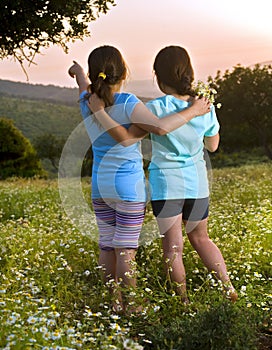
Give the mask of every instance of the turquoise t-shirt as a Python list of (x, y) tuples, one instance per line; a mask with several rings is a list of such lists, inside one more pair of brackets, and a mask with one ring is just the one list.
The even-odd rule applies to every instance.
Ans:
[[(127, 147), (117, 143), (103, 128), (94, 117), (89, 109), (85, 96), (87, 92), (85, 91), (80, 94), (80, 108), (85, 124), (86, 129), (92, 143), (93, 157), (92, 180), (92, 198), (104, 198), (128, 201), (135, 201), (144, 202), (146, 198), (145, 178), (143, 168), (141, 148), (141, 143), (139, 142)], [(130, 117), (135, 107), (140, 101), (135, 95), (127, 93), (116, 93), (114, 96), (114, 105), (107, 110), (110, 116), (117, 122), (128, 128), (131, 124)]]
[[(204, 136), (213, 136), (217, 134), (219, 130), (219, 125), (213, 105), (210, 113), (194, 118), (186, 124), (179, 128), (163, 136), (151, 134), (152, 148), (152, 155), (151, 162), (149, 166), (149, 181), (151, 200), (177, 199), (190, 198), (194, 199), (199, 198), (205, 198), (209, 196), (209, 188), (206, 164), (204, 157), (204, 146), (203, 142)], [(161, 118), (182, 110), (189, 106), (188, 102), (178, 99), (171, 95), (168, 95), (158, 98), (147, 103), (147, 107), (156, 115)]]

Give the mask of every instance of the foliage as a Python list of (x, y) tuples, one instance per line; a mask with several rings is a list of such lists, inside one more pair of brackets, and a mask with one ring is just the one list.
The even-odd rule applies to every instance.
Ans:
[[(94, 214), (91, 218), (90, 229), (93, 236), (81, 231), (69, 218), (62, 207), (56, 181), (12, 179), (0, 182), (0, 249), (1, 253), (0, 324), (0, 348), (13, 349), (39, 348), (44, 349), (118, 349), (122, 350), (143, 349), (167, 350), (224, 349), (250, 350), (260, 349), (258, 332), (269, 341), (271, 325), (269, 318), (271, 310), (271, 234), (272, 204), (271, 163), (258, 165), (224, 169), (213, 171), (211, 206), (209, 223), (210, 235), (223, 252), (232, 281), (240, 294), (236, 305), (228, 304), (222, 297), (220, 284), (205, 270), (198, 256), (185, 239), (184, 255), (187, 274), (188, 291), (191, 302), (186, 308), (174, 293), (171, 284), (164, 275), (160, 239), (153, 240), (140, 247), (137, 254), (138, 288), (132, 292), (136, 302), (144, 306), (143, 314), (137, 315), (118, 315), (112, 310), (107, 288), (101, 284), (99, 268), (97, 264), (98, 244), (94, 237), (97, 233)], [(143, 234), (157, 234), (157, 227), (148, 207)], [(89, 183), (83, 180), (82, 188), (89, 199)]]
[(0, 29), (1, 34), (0, 43), (0, 58), (4, 58), (9, 56), (13, 56), (22, 63), (25, 60), (32, 62), (34, 58), (35, 54), (39, 53), (42, 47), (47, 47), (51, 44), (59, 44), (66, 52), (68, 49), (67, 43), (76, 39), (81, 39), (89, 35), (88, 28), (89, 22), (97, 18), (100, 12), (105, 13), (109, 10), (109, 4), (114, 4), (114, 0), (72, 0), (68, 1), (58, 0), (32, 0), (31, 2), (27, 0), (1, 0), (0, 5), (1, 16)]
[(263, 153), (263, 149), (260, 147), (256, 148), (252, 148), (249, 153), (248, 150), (241, 150), (237, 152), (224, 152), (221, 147), (217, 152), (208, 154), (209, 158), (209, 162), (211, 162), (213, 168), (234, 167), (239, 167), (245, 165), (260, 165), (258, 164), (269, 162), (268, 157)]
[[(75, 99), (72, 106), (66, 105), (59, 103), (50, 103), (46, 101), (40, 101), (15, 98), (0, 96), (0, 113), (13, 120), (18, 128), (29, 138), (38, 152), (40, 158), (45, 159), (50, 159), (50, 163), (42, 162), (45, 169), (54, 175), (62, 149), (62, 147), (67, 139), (74, 130), (82, 121), (79, 110), (79, 108), (76, 104), (77, 100)], [(91, 176), (92, 160), (92, 151), (90, 148), (83, 163), (82, 176)], [(64, 97), (59, 91), (59, 96)]]
[(36, 138), (41, 136), (44, 134), (52, 134), (58, 138), (67, 138), (74, 129), (82, 120), (76, 101), (74, 106), (67, 106), (60, 104), (55, 104), (44, 101), (40, 101), (30, 100), (0, 96), (0, 114), (14, 121), (17, 128), (21, 130), (25, 136), (33, 142)]
[(34, 140), (34, 146), (37, 152), (39, 157), (42, 159), (49, 159), (52, 165), (55, 170), (58, 170), (58, 164), (65, 141), (66, 140), (58, 138), (52, 134), (44, 134)]
[(93, 156), (93, 153), (91, 145), (87, 152), (85, 157), (84, 158), (82, 166), (81, 176), (84, 177), (90, 177), (92, 174)]
[(0, 118), (0, 136), (1, 134), (0, 143), (0, 179), (4, 179), (11, 176), (31, 177), (35, 175), (44, 175), (41, 166), (40, 162), (34, 149), (28, 139), (26, 139), (22, 133), (14, 126), (13, 122), (9, 120), (4, 118)]
[[(188, 350), (194, 350), (198, 349), (205, 350), (227, 350), (238, 349), (243, 350), (245, 345), (247, 350), (256, 350), (256, 326), (253, 320), (254, 318), (250, 309), (243, 310), (226, 302), (213, 302), (215, 304), (205, 310), (198, 310), (192, 313), (192, 317), (176, 316), (172, 318), (171, 323), (168, 319), (161, 319), (159, 325), (150, 326), (146, 327), (143, 325), (145, 331), (151, 339), (152, 334), (156, 334), (156, 342), (161, 344), (156, 349), (165, 350), (163, 349)], [(154, 349), (153, 345), (144, 347), (146, 349)]]
[(257, 146), (263, 147), (265, 154), (272, 160), (272, 112), (271, 108), (272, 102), (272, 65), (262, 66), (256, 65), (252, 68), (238, 65), (231, 71), (227, 70), (222, 76), (219, 71), (215, 79), (211, 79), (214, 86), (218, 93), (217, 98), (222, 104), (222, 108), (218, 111), (218, 115), (221, 126), (221, 144), (224, 150), (233, 152), (243, 149), (251, 149)]

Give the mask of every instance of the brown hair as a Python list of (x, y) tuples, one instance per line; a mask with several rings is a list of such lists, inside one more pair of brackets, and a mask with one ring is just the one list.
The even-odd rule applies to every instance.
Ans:
[(95, 93), (104, 101), (106, 107), (113, 105), (114, 101), (111, 86), (119, 83), (126, 78), (127, 74), (127, 68), (122, 56), (117, 48), (110, 46), (106, 45), (97, 48), (92, 51), (89, 56), (88, 61), (89, 79), (90, 77), (91, 83), (88, 88), (88, 92)]
[(159, 87), (163, 90), (163, 85), (173, 88), (179, 95), (187, 95), (194, 96), (195, 94), (192, 88), (192, 83), (194, 79), (194, 72), (191, 63), (190, 58), (187, 52), (184, 48), (177, 46), (168, 46), (159, 51), (156, 57), (154, 62), (153, 67), (157, 80)]

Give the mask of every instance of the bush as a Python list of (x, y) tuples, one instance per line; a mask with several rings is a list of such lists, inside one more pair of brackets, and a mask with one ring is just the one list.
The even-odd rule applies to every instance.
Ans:
[(0, 136), (1, 134), (0, 143), (0, 179), (5, 179), (12, 176), (21, 177), (32, 177), (36, 175), (41, 176), (46, 174), (42, 169), (40, 161), (36, 153), (29, 140), (16, 128), (11, 120), (4, 118), (0, 118)]
[(236, 167), (247, 165), (257, 165), (262, 163), (266, 163), (270, 161), (268, 157), (264, 155), (262, 150), (259, 148), (252, 148), (247, 150), (232, 152), (226, 152), (221, 148), (217, 152), (213, 154), (209, 154), (210, 161), (213, 168)]

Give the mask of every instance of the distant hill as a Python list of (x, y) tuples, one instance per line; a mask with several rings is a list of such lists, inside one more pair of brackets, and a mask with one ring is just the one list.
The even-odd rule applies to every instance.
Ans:
[[(50, 133), (58, 137), (66, 139), (74, 129), (82, 120), (79, 109), (78, 98), (78, 88), (73, 88), (59, 87), (52, 85), (37, 85), (33, 84), (9, 81), (0, 79), (0, 117), (5, 117), (13, 120), (16, 126), (22, 131), (24, 135), (32, 141), (41, 135)], [(139, 98), (146, 102), (148, 98)]]
[(30, 100), (37, 100), (48, 101), (54, 103), (61, 103), (67, 105), (74, 105), (78, 99), (78, 88), (73, 88), (59, 87), (52, 85), (30, 84), (29, 83), (15, 82), (7, 80), (0, 80), (0, 95), (5, 96), (13, 97), (17, 97)]
[[(47, 101), (53, 103), (59, 103), (67, 105), (74, 106), (78, 98), (78, 89), (76, 88), (60, 87), (53, 85), (32, 84), (28, 83), (17, 82), (6, 80), (0, 80), (0, 96), (18, 97), (23, 99), (32, 100), (38, 100)], [(125, 90), (131, 92), (135, 94), (144, 102), (149, 100), (156, 95), (156, 92), (152, 91), (152, 86), (155, 90), (155, 84), (154, 86), (148, 81), (136, 81), (128, 83), (125, 87)], [(146, 96), (150, 90), (150, 97), (142, 97), (140, 96)]]
[(24, 135), (32, 141), (41, 135), (50, 133), (60, 138), (67, 138), (74, 129), (82, 120), (79, 109), (78, 100), (78, 90), (75, 88), (65, 88), (52, 85), (38, 85), (4, 80), (0, 80), (0, 117), (5, 117), (13, 120), (16, 126), (22, 131)]

